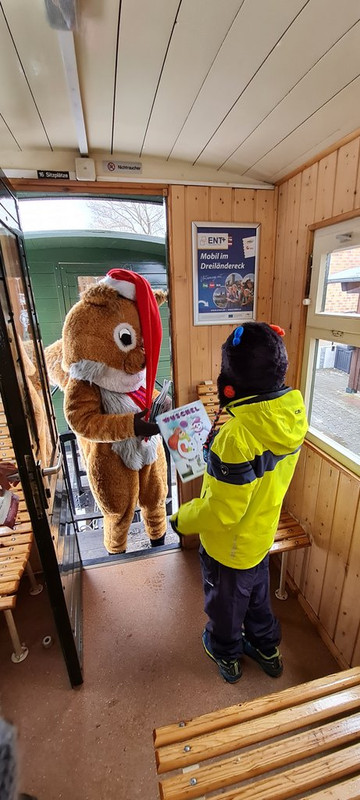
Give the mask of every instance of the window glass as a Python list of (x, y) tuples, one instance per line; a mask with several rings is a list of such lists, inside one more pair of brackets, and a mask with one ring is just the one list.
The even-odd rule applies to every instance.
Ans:
[(360, 475), (360, 251), (360, 216), (332, 226), (322, 227), (315, 231), (309, 296), (306, 300), (306, 324), (302, 381), (301, 387), (305, 398), (309, 422), (308, 439), (345, 466)]
[(326, 258), (325, 273), (320, 311), (330, 314), (353, 314), (360, 315), (360, 247), (356, 247), (327, 254)]
[(360, 349), (344, 343), (331, 342), (326, 340), (317, 340), (316, 343), (309, 412), (309, 422), (313, 433), (333, 441), (334, 446), (339, 446), (347, 450), (349, 456), (360, 463), (360, 399), (359, 384), (360, 362)]
[(17, 334), (17, 340), (10, 338), (14, 359), (18, 360), (19, 355), (23, 373), (23, 380), (20, 384), (24, 392), (24, 402), (27, 412), (27, 416), (36, 453), (36, 458), (40, 460), (43, 467), (51, 465), (56, 446), (56, 433), (54, 429), (52, 411), (41, 363), (37, 338), (38, 330), (31, 312), (29, 296), (20, 262), (18, 247), (15, 236), (0, 228), (0, 260), (9, 296), (11, 314), (10, 318)]

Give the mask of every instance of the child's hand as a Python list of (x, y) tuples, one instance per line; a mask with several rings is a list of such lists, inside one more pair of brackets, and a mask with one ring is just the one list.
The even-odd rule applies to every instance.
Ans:
[(177, 512), (173, 514), (169, 519), (172, 528), (177, 534), (181, 534), (180, 533), (177, 526), (178, 520), (178, 514)]

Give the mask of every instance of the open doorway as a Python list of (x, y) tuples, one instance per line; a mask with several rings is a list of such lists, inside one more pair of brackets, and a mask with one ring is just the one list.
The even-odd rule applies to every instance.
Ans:
[[(41, 333), (45, 347), (60, 339), (65, 316), (86, 289), (103, 278), (111, 268), (126, 268), (143, 275), (154, 289), (168, 290), (168, 273), (166, 239), (166, 211), (163, 197), (111, 198), (75, 197), (41, 197), (23, 197), (19, 199), (20, 216), (25, 240), (25, 245)], [(92, 496), (74, 435), (70, 433), (63, 411), (63, 395), (59, 388), (53, 387), (53, 399), (63, 450), (72, 502), (65, 512), (70, 523), (75, 520), (84, 567), (153, 554), (138, 508), (129, 531), (127, 550), (124, 555), (109, 555), (103, 544), (102, 516)], [(165, 302), (160, 308), (163, 331), (163, 338), (156, 380), (156, 388), (160, 389), (165, 378), (172, 380), (169, 306)], [(176, 478), (168, 457), (168, 482), (167, 517), (178, 505)], [(156, 548), (156, 553), (179, 548), (179, 539), (168, 524), (164, 548)]]

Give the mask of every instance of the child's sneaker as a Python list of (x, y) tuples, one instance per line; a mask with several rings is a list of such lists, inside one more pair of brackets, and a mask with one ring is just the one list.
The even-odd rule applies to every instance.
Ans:
[(282, 657), (278, 648), (276, 647), (273, 655), (267, 656), (263, 654), (260, 650), (253, 647), (243, 634), (243, 650), (244, 654), (250, 657), (259, 663), (264, 672), (273, 677), (279, 677), (283, 671)]
[(212, 651), (209, 632), (205, 629), (202, 635), (202, 641), (205, 652), (218, 666), (221, 675), (227, 682), (234, 683), (238, 681), (241, 677), (242, 673), (240, 662), (238, 659), (227, 660), (223, 659), (219, 659), (215, 657)]

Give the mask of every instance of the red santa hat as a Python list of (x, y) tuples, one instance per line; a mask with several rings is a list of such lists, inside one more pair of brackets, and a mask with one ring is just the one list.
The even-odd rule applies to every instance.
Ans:
[(153, 393), (160, 352), (162, 337), (162, 328), (161, 319), (157, 302), (149, 282), (141, 275), (126, 269), (112, 269), (107, 274), (103, 282), (107, 286), (114, 289), (123, 297), (136, 303), (139, 314), (146, 360), (146, 408), (151, 407)]

